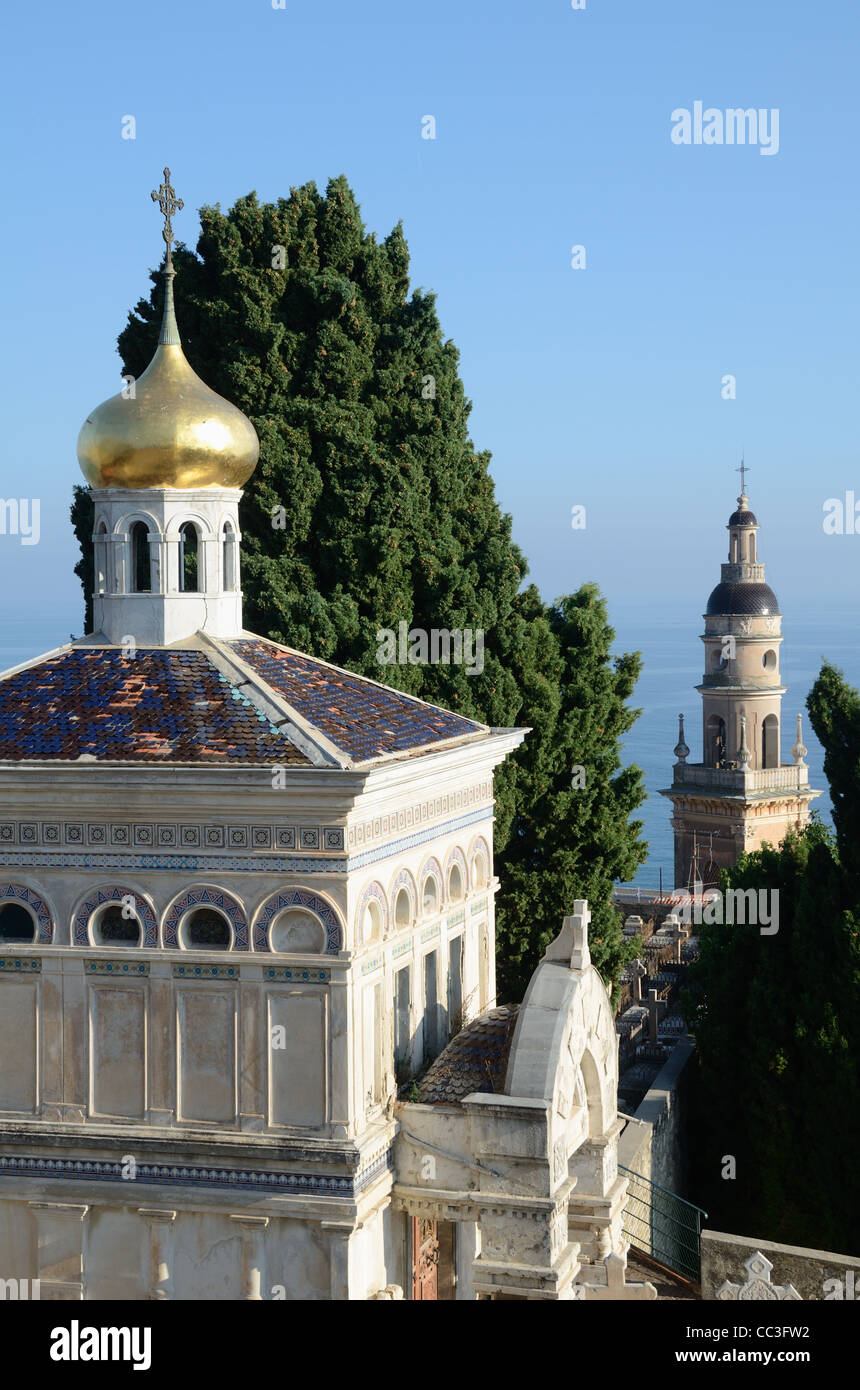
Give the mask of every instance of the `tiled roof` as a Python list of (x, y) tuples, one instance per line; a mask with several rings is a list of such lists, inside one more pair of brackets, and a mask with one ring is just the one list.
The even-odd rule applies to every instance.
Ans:
[(86, 754), (100, 760), (151, 762), (254, 763), (307, 764), (307, 760), (250, 702), (233, 688), (201, 650), (141, 649), (131, 658), (117, 648), (69, 648), (68, 650), (0, 680), (0, 760), (74, 760)]
[(417, 700), (389, 688), (263, 640), (243, 639), (230, 642), (228, 646), (309, 722), (352, 759), (359, 762), (390, 753), (407, 752), (429, 744), (483, 731), (483, 726), (471, 720)]
[(476, 1092), (499, 1093), (503, 1091), (514, 1028), (519, 1008), (518, 1003), (493, 1009), (472, 1022), (452, 1039), (428, 1070), (419, 1085), (417, 1102), (427, 1104), (459, 1104), (463, 1098)]

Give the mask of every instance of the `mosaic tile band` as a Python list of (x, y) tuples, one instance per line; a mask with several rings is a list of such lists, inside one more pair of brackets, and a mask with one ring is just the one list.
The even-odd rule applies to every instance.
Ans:
[(154, 1185), (182, 1188), (233, 1190), (275, 1195), (301, 1194), (322, 1197), (355, 1197), (382, 1173), (393, 1170), (393, 1148), (389, 1148), (353, 1177), (339, 1177), (315, 1173), (299, 1173), (274, 1170), (137, 1163), (135, 1180), (123, 1178), (124, 1163), (116, 1162), (0, 1155), (0, 1178), (24, 1178), (120, 1183), (130, 1191), (141, 1185)]

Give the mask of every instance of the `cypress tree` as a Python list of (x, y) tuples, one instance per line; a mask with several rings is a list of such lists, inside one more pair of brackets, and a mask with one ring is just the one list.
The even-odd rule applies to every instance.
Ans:
[[(534, 730), (521, 754), (498, 769), (495, 840), (500, 850), (515, 836), (509, 862), (518, 869), (517, 888), (501, 904), (500, 935), (515, 964), (503, 975), (509, 990), (519, 990), (538, 957), (541, 941), (569, 907), (575, 876), (558, 827), (559, 853), (527, 856), (528, 824), (547, 795), (559, 815), (568, 804), (548, 789), (547, 776), (559, 778), (576, 740), (571, 730), (588, 697), (567, 650), (566, 606), (547, 614), (533, 588), (521, 589), (528, 568), (495, 497), (487, 452), (476, 450), (467, 430), (471, 406), (461, 383), (457, 348), (443, 337), (432, 293), (409, 291), (408, 252), (400, 224), (382, 242), (366, 231), (346, 178), (338, 177), (320, 194), (312, 182), (274, 203), (260, 204), (252, 193), (227, 212), (204, 206), (196, 255), (181, 245), (174, 250), (176, 310), (186, 356), (203, 380), (249, 415), (261, 439), (261, 461), (246, 487), (240, 510), (245, 624), (250, 629), (494, 726), (530, 725)], [(408, 628), (483, 632), (483, 670), (470, 675), (466, 664), (381, 664), (379, 631)], [(638, 862), (634, 833), (610, 810), (597, 821), (598, 845), (574, 895), (609, 884), (612, 871)], [(161, 280), (155, 272), (149, 299), (138, 302), (118, 340), (124, 375), (140, 376), (154, 353), (161, 313)], [(92, 507), (85, 489), (77, 489), (72, 511), (83, 557), (77, 569), (90, 596)], [(605, 732), (578, 743), (597, 755), (604, 737), (608, 762), (595, 771), (595, 786), (606, 786), (613, 742), (623, 725), (608, 694)], [(621, 960), (607, 911), (595, 955), (609, 976)], [(626, 805), (638, 784), (636, 776), (617, 788), (618, 806)], [(584, 812), (578, 811), (577, 846), (587, 841)], [(595, 661), (609, 659), (605, 641), (595, 649)], [(627, 682), (616, 674), (618, 699)], [(635, 660), (623, 658), (635, 680)]]
[[(703, 923), (699, 930), (701, 954), (683, 1003), (697, 1041), (698, 1059), (691, 1128), (694, 1135), (695, 1199), (709, 1210), (709, 1225), (763, 1238), (849, 1253), (860, 1245), (860, 1208), (854, 1176), (860, 1135), (860, 910), (853, 859), (859, 829), (855, 814), (860, 804), (860, 699), (833, 667), (825, 664), (808, 700), (813, 727), (825, 750), (825, 764), (832, 787), (836, 836), (815, 818), (803, 831), (791, 833), (782, 844), (745, 855), (722, 879), (722, 888), (760, 889), (778, 902), (778, 932), (764, 935), (752, 924)], [(722, 1178), (722, 1163), (729, 1154), (736, 1160), (736, 1178)]]

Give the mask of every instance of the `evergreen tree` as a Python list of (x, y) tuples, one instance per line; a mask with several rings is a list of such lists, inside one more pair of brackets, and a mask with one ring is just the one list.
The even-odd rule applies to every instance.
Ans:
[[(567, 651), (566, 605), (547, 615), (533, 589), (520, 591), (527, 567), (495, 498), (487, 453), (476, 450), (468, 433), (469, 403), (463, 390), (456, 347), (443, 337), (432, 294), (408, 290), (408, 250), (399, 224), (381, 243), (365, 231), (353, 193), (342, 176), (321, 195), (312, 182), (270, 205), (245, 196), (225, 215), (216, 207), (202, 208), (197, 256), (181, 245), (174, 251), (176, 309), (186, 357), (204, 381), (250, 416), (261, 440), (261, 458), (241, 501), (243, 609), (247, 628), (494, 726), (533, 726), (526, 751), (497, 770), (496, 849), (509, 843), (517, 810), (517, 841), (547, 795), (560, 815), (568, 805), (560, 792), (578, 700), (588, 700)], [(558, 825), (559, 852), (530, 856), (535, 878), (528, 893), (525, 846), (512, 849), (519, 885), (502, 912), (501, 934), (522, 970), (509, 970), (506, 981), (514, 989), (537, 961), (537, 946), (570, 902), (572, 878)], [(469, 675), (466, 664), (380, 664), (380, 629), (396, 631), (401, 621), (409, 628), (483, 631), (483, 671)], [(125, 376), (144, 372), (156, 347), (162, 300), (161, 278), (154, 273), (151, 297), (138, 303), (118, 341)], [(609, 884), (612, 868), (638, 863), (635, 836), (611, 811), (600, 818), (591, 866), (575, 882)], [(92, 587), (92, 511), (88, 493), (78, 488), (72, 512), (83, 555), (78, 569), (88, 598)], [(620, 956), (607, 916), (595, 954), (608, 974), (617, 968)], [(606, 715), (604, 757), (623, 722)], [(639, 779), (618, 786), (619, 807), (630, 799)], [(594, 785), (608, 785), (602, 762)], [(559, 800), (548, 785), (550, 775), (558, 780)], [(638, 669), (633, 658), (623, 658), (624, 670)]]
[[(855, 874), (840, 860), (842, 843), (853, 853), (858, 830), (853, 808), (860, 805), (860, 764), (857, 760), (860, 700), (833, 667), (825, 666), (807, 702), (815, 731), (825, 749), (828, 775), (833, 777), (836, 837), (815, 819), (803, 831), (790, 834), (781, 846), (745, 855), (722, 879), (722, 888), (751, 888), (778, 895), (778, 933), (762, 934), (756, 925), (703, 923), (699, 929), (701, 954), (683, 1005), (697, 1041), (698, 1063), (692, 1115), (696, 1200), (709, 1210), (709, 1225), (754, 1236), (850, 1253), (860, 1245), (860, 1206), (854, 1174), (860, 1136), (860, 915)], [(729, 1154), (735, 1158), (737, 1177), (724, 1179), (721, 1171)]]
[(636, 943), (624, 943), (619, 915), (610, 902), (615, 881), (631, 878), (646, 856), (647, 847), (638, 837), (643, 823), (629, 818), (643, 800), (642, 773), (637, 767), (621, 768), (620, 741), (641, 713), (627, 707), (642, 665), (638, 654), (611, 659), (614, 631), (608, 624), (606, 606), (595, 585), (588, 584), (544, 612), (534, 591), (530, 595), (533, 628), (556, 658), (551, 671), (535, 673), (545, 687), (533, 704), (543, 721), (527, 739), (516, 768), (522, 782), (511, 837), (499, 860), (499, 976), (503, 994), (519, 994), (547, 945), (560, 928), (560, 907), (569, 912), (574, 898), (588, 898), (591, 914), (589, 939), (592, 961), (608, 981), (616, 976), (621, 963), (636, 956)]

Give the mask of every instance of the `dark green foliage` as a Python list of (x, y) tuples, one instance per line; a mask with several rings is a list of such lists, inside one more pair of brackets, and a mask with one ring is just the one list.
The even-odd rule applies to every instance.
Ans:
[(809, 696), (808, 707), (814, 731), (825, 750), (824, 772), (829, 782), (839, 857), (845, 871), (851, 874), (855, 885), (860, 884), (860, 747), (860, 695), (845, 682), (842, 671), (825, 661)]
[[(634, 869), (644, 855), (624, 819), (640, 800), (638, 772), (618, 775), (617, 739), (633, 720), (619, 706), (632, 689), (638, 660), (625, 657), (614, 674), (609, 662), (604, 608), (591, 588), (547, 613), (533, 587), (520, 592), (527, 567), (495, 498), (487, 453), (476, 450), (468, 433), (469, 406), (459, 374), (457, 349), (442, 334), (432, 294), (409, 290), (407, 247), (399, 224), (382, 242), (366, 232), (352, 191), (341, 176), (321, 195), (311, 182), (272, 205), (245, 196), (227, 213), (203, 207), (197, 255), (181, 246), (175, 251), (177, 316), (187, 358), (203, 380), (249, 415), (261, 439), (261, 458), (240, 506), (245, 627), (495, 726), (533, 726), (524, 752), (497, 771), (495, 835), (501, 865), (507, 884), (500, 915), (500, 937), (512, 960), (503, 977), (508, 991), (518, 991), (575, 895), (608, 893), (613, 874)], [(421, 629), (483, 629), (484, 672), (467, 676), (465, 664), (380, 665), (378, 629), (396, 630), (400, 621)], [(148, 300), (139, 301), (119, 339), (124, 374), (141, 375), (155, 350), (163, 296), (159, 277)], [(608, 975), (619, 967), (620, 939), (607, 909), (596, 915), (595, 958)], [(72, 513), (85, 560), (77, 569), (90, 592), (91, 511), (79, 488)], [(587, 796), (564, 793), (572, 761), (587, 764), (595, 759)], [(601, 805), (593, 844), (587, 833), (588, 806)], [(540, 836), (535, 826), (545, 811), (559, 819)]]
[[(614, 881), (632, 878), (648, 851), (638, 835), (643, 823), (628, 821), (643, 799), (642, 774), (637, 767), (621, 768), (619, 743), (640, 713), (626, 707), (642, 665), (638, 656), (610, 657), (614, 633), (608, 623), (605, 603), (594, 585), (584, 585), (577, 594), (561, 599), (545, 612), (532, 592), (534, 633), (555, 659), (551, 670), (526, 669), (523, 677), (534, 685), (535, 733), (527, 740), (516, 768), (520, 786), (512, 835), (499, 860), (499, 956), (500, 996), (519, 993), (547, 944), (559, 931), (560, 906), (568, 913), (575, 897), (588, 898), (592, 915), (589, 936), (592, 961), (607, 979), (616, 976), (620, 963), (635, 956), (635, 944), (623, 942), (620, 917), (610, 904)], [(581, 767), (584, 786), (575, 785), (572, 772)]]
[[(723, 879), (723, 886), (779, 891), (779, 931), (765, 936), (754, 925), (701, 925), (701, 953), (684, 1006), (697, 1039), (698, 1062), (691, 1130), (696, 1137), (694, 1199), (708, 1209), (711, 1227), (785, 1242), (850, 1253), (860, 1248), (860, 1203), (857, 1196), (856, 1165), (860, 1142), (860, 915), (855, 876), (841, 860), (840, 850), (860, 829), (851, 819), (860, 791), (856, 741), (858, 696), (832, 667), (825, 666), (808, 701), (814, 729), (826, 751), (828, 776), (841, 790), (837, 837), (816, 820), (779, 846), (744, 856)], [(726, 1154), (737, 1159), (737, 1179), (725, 1181), (719, 1174)]]

